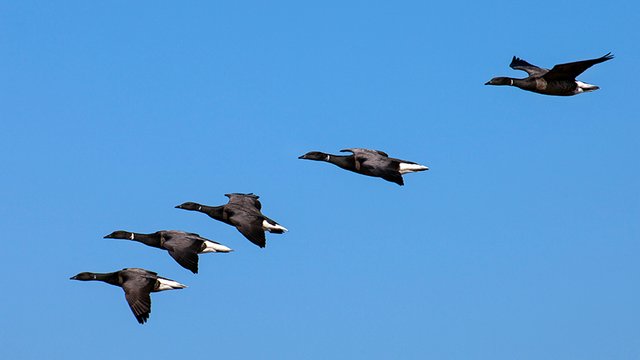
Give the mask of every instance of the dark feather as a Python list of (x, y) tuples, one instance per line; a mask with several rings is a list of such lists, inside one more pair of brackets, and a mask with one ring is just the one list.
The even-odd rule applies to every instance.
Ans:
[(613, 59), (613, 54), (609, 53), (599, 58), (556, 65), (542, 77), (545, 79), (548, 80), (575, 80), (576, 77), (589, 68), (594, 65), (608, 60)]
[(123, 280), (121, 285), (125, 293), (125, 297), (138, 322), (141, 324), (145, 323), (149, 317), (151, 309), (151, 301), (150, 292), (153, 291), (156, 280), (154, 277), (141, 273), (141, 271), (137, 269), (126, 269), (120, 272)]
[(249, 240), (256, 245), (262, 248), (266, 247), (266, 239), (265, 232), (262, 227), (262, 220), (258, 218), (253, 218), (253, 221), (248, 223), (244, 221), (237, 223), (236, 227), (241, 234), (242, 234)]
[(546, 73), (548, 70), (539, 67), (531, 64), (521, 59), (514, 56), (510, 65), (510, 67), (516, 70), (521, 70), (527, 72), (531, 76), (540, 76)]
[(164, 246), (168, 251), (171, 257), (175, 259), (181, 266), (195, 273), (198, 273), (198, 252), (203, 248), (204, 241), (195, 239), (185, 238), (172, 238), (165, 241)]

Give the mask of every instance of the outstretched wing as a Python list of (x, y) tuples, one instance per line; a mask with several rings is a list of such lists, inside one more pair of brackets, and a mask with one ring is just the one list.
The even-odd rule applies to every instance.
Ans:
[(372, 159), (369, 163), (365, 164), (365, 170), (370, 175), (379, 177), (402, 186), (404, 183), (401, 173), (399, 171), (399, 166), (400, 162), (396, 159), (392, 158), (375, 158), (377, 159)]
[(401, 185), (403, 185), (403, 179), (399, 171), (399, 162), (395, 159), (389, 158), (387, 154), (381, 151), (355, 148), (356, 149), (346, 149), (340, 151), (348, 151), (353, 153), (357, 172), (370, 176), (379, 177), (391, 182)]
[(186, 236), (171, 236), (165, 240), (163, 246), (169, 253), (171, 257), (183, 267), (195, 273), (198, 273), (198, 252), (202, 247), (204, 241), (197, 238)]
[(249, 241), (262, 248), (266, 247), (266, 238), (264, 230), (262, 226), (263, 216), (257, 211), (252, 210), (248, 211), (244, 208), (235, 206), (231, 207), (228, 206), (226, 210), (227, 214), (228, 214), (230, 223), (234, 225), (240, 233), (244, 235)]
[(235, 193), (225, 194), (229, 199), (229, 204), (236, 204), (249, 206), (257, 208), (259, 210), (261, 210), (261, 204), (259, 200), (259, 196), (252, 193), (247, 194)]
[(509, 65), (512, 69), (525, 71), (531, 76), (541, 76), (548, 72), (548, 70), (536, 66), (531, 64), (526, 61), (514, 56), (510, 65)]
[(360, 148), (350, 148), (348, 149), (343, 149), (339, 151), (342, 152), (350, 152), (357, 156), (359, 154), (375, 154), (383, 156), (388, 157), (388, 154), (384, 152), (379, 150), (375, 150)]
[(380, 176), (380, 175), (372, 173), (372, 169), (378, 166), (377, 164), (381, 162), (388, 162), (388, 155), (384, 152), (378, 150), (374, 150), (359, 148), (352, 148), (350, 149), (344, 149), (339, 151), (344, 152), (350, 152), (354, 154), (354, 158), (356, 171), (365, 174), (375, 176)]
[(614, 56), (609, 53), (599, 58), (581, 61), (562, 64), (555, 65), (549, 72), (544, 75), (544, 79), (549, 80), (575, 80), (576, 77), (592, 66), (599, 63), (612, 59)]
[(149, 317), (151, 309), (151, 300), (150, 293), (152, 290), (156, 280), (151, 277), (138, 274), (129, 274), (124, 270), (121, 274), (123, 278), (122, 287), (125, 293), (125, 297), (135, 317), (140, 324), (144, 324)]

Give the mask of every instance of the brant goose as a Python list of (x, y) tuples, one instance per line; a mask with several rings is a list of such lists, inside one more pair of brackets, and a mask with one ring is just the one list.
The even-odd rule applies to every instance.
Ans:
[(299, 159), (304, 159), (328, 162), (350, 171), (369, 176), (381, 178), (399, 185), (404, 185), (402, 175), (408, 173), (428, 170), (428, 167), (409, 161), (389, 157), (386, 153), (381, 151), (358, 148), (339, 150), (342, 152), (351, 152), (353, 155), (336, 155), (328, 154), (316, 151), (309, 152), (299, 157)]
[(227, 204), (220, 206), (208, 206), (192, 202), (187, 202), (174, 207), (181, 209), (201, 212), (206, 214), (212, 218), (236, 227), (246, 238), (256, 245), (262, 248), (266, 246), (265, 230), (277, 234), (281, 234), (289, 230), (261, 213), (261, 204), (258, 196), (251, 193), (249, 194), (233, 193), (224, 195), (230, 199)]
[(172, 258), (174, 258), (178, 264), (194, 273), (198, 273), (198, 253), (221, 252), (229, 252), (233, 250), (218, 243), (202, 237), (198, 234), (172, 230), (164, 230), (149, 234), (143, 234), (124, 231), (119, 230), (103, 237), (105, 238), (124, 239), (140, 242), (149, 246), (167, 250)]
[(521, 59), (514, 56), (510, 65), (511, 68), (527, 72), (529, 76), (523, 79), (517, 79), (506, 77), (495, 77), (484, 85), (502, 85), (515, 86), (521, 89), (547, 95), (565, 96), (569, 96), (597, 90), (600, 87), (593, 85), (584, 83), (576, 80), (576, 77), (593, 65), (612, 59), (614, 56), (609, 53), (599, 58), (556, 65), (550, 70), (544, 69), (533, 65)]
[(149, 317), (151, 310), (151, 302), (150, 293), (166, 290), (181, 289), (187, 287), (175, 281), (158, 276), (155, 272), (139, 268), (124, 268), (126, 269), (110, 273), (101, 273), (83, 272), (69, 278), (73, 280), (88, 281), (102, 281), (112, 285), (119, 286), (124, 290), (126, 299), (139, 324), (144, 324)]

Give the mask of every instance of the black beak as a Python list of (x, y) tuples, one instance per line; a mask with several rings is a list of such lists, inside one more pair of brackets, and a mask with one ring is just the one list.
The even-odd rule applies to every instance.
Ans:
[(176, 208), (181, 209), (182, 207), (182, 205), (178, 205), (173, 208)]
[(306, 159), (306, 155), (301, 155), (303, 156), (299, 156), (298, 159)]
[(107, 235), (106, 235), (102, 238), (106, 238), (104, 239), (109, 238), (113, 238), (111, 235), (111, 234)]
[(489, 80), (488, 82), (487, 82), (483, 85), (491, 85)]
[(74, 276), (69, 279), (71, 280), (76, 280), (76, 276)]

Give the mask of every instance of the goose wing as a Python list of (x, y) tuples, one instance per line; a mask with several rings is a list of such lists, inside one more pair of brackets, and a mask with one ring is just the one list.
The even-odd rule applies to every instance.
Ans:
[(259, 196), (252, 193), (246, 194), (234, 193), (229, 194), (225, 194), (229, 199), (229, 204), (234, 204), (245, 205), (256, 208), (261, 211), (261, 204), (259, 200)]
[(404, 183), (402, 176), (399, 171), (399, 163), (394, 160), (390, 159), (388, 162), (379, 162), (375, 164), (365, 165), (367, 170), (370, 175), (379, 177), (402, 186)]
[(154, 286), (156, 279), (151, 272), (146, 273), (142, 273), (139, 271), (125, 271), (120, 272), (123, 280), (122, 287), (125, 293), (125, 297), (134, 315), (139, 323), (143, 324), (148, 320), (151, 309), (151, 300), (150, 293)]
[(388, 159), (388, 155), (382, 151), (359, 148), (352, 148), (350, 149), (344, 149), (339, 151), (344, 152), (349, 152), (353, 153), (355, 164), (356, 171), (362, 173), (369, 175), (379, 176), (371, 173), (371, 168), (375, 167), (377, 163), (384, 162)]
[(531, 64), (524, 60), (514, 56), (509, 66), (513, 69), (525, 71), (530, 76), (541, 76), (548, 72), (549, 70), (541, 68), (537, 66)]
[(389, 158), (387, 154), (381, 151), (364, 149), (345, 149), (345, 151), (353, 152), (358, 172), (371, 176), (383, 178), (388, 181), (403, 185), (403, 180), (401, 175), (399, 172), (399, 162), (395, 159)]
[(613, 57), (612, 53), (607, 53), (607, 54), (599, 58), (568, 63), (556, 65), (543, 76), (547, 80), (575, 80), (576, 77), (592, 66), (599, 63), (612, 59)]
[(254, 244), (262, 248), (266, 247), (266, 238), (264, 230), (262, 226), (263, 216), (259, 216), (259, 212), (247, 211), (241, 208), (240, 209), (233, 207), (227, 210), (229, 217), (229, 221), (236, 227), (238, 231)]
[(388, 154), (384, 152), (379, 150), (375, 150), (360, 148), (350, 148), (348, 149), (343, 149), (339, 151), (342, 152), (350, 152), (357, 156), (360, 154), (361, 155), (368, 154), (377, 155), (381, 156), (388, 157)]
[(183, 267), (195, 273), (198, 273), (198, 251), (202, 248), (204, 241), (197, 237), (198, 238), (184, 234), (184, 236), (169, 235), (165, 237), (163, 246), (169, 253), (171, 257)]

